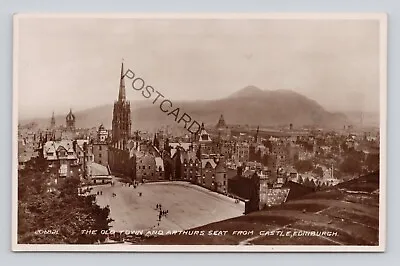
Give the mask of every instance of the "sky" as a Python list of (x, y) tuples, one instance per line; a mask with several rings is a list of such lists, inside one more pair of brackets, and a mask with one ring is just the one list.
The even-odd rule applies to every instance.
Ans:
[[(379, 22), (372, 20), (318, 20), (236, 19), (161, 19), (113, 18), (20, 17), (16, 29), (18, 100), (20, 118), (49, 117), (53, 111), (57, 114), (67, 114), (70, 108), (79, 110), (112, 103), (117, 99), (121, 61), (139, 77), (171, 100), (206, 100), (226, 97), (249, 85), (269, 90), (286, 89), (295, 91), (315, 100), (329, 111), (350, 111), (379, 112)], [(143, 96), (132, 89), (127, 81), (127, 98), (132, 101), (143, 100)]]

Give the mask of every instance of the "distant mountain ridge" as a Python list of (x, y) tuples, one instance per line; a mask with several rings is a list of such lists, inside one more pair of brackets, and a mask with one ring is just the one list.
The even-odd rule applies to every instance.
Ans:
[[(321, 127), (342, 127), (349, 122), (345, 114), (337, 113), (332, 113), (327, 111), (315, 101), (308, 98), (298, 93), (288, 90), (263, 90), (253, 86), (248, 86), (236, 92), (225, 98), (214, 100), (192, 101), (184, 101), (176, 102), (171, 99), (174, 108), (180, 107), (180, 116), (185, 112), (200, 123), (203, 122), (209, 126), (214, 126), (222, 113), (227, 124), (256, 125), (265, 126), (288, 125), (291, 123), (297, 127), (308, 125), (313, 125)], [(161, 111), (158, 104), (153, 105), (150, 100), (140, 102), (131, 103), (132, 113), (132, 129), (151, 130), (168, 125), (177, 126), (173, 116)], [(101, 124), (110, 129), (111, 127), (113, 104), (96, 107), (74, 113), (77, 119), (76, 124), (77, 127), (86, 128), (97, 127)], [(34, 121), (41, 126), (47, 126), (50, 122), (50, 115), (48, 119), (38, 119), (20, 122), (23, 123)], [(56, 125), (65, 124), (65, 116), (56, 116)]]

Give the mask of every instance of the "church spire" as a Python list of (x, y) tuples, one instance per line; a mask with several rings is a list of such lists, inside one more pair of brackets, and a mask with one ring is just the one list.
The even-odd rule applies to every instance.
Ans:
[(54, 128), (55, 126), (55, 122), (56, 124), (55, 119), (54, 111), (53, 111), (51, 119), (51, 128)]
[(257, 126), (257, 130), (255, 135), (254, 140), (257, 144), (258, 141), (259, 129), (259, 126)]
[(123, 62), (122, 60), (121, 66), (120, 83), (119, 90), (118, 101), (123, 102), (126, 100), (125, 86), (124, 77), (124, 67)]

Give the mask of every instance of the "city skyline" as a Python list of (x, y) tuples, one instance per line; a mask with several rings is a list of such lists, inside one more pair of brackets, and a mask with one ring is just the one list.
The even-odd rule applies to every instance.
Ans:
[[(316, 101), (329, 111), (350, 111), (379, 112), (379, 25), (378, 21), (358, 20), (213, 20), (188, 19), (186, 24), (173, 19), (145, 19), (43, 18), (37, 19), (22, 18), (19, 23), (19, 60), (17, 60), (19, 73), (19, 112), (21, 117), (48, 117), (53, 111), (73, 109), (77, 111), (101, 105), (112, 104), (117, 96), (119, 67), (123, 57), (127, 66), (136, 72), (149, 84), (153, 86), (175, 101), (204, 100), (223, 98), (249, 85), (269, 90), (284, 89), (292, 90)], [(127, 89), (127, 98), (133, 102), (143, 100), (131, 89)], [(91, 106), (87, 106), (89, 96)]]

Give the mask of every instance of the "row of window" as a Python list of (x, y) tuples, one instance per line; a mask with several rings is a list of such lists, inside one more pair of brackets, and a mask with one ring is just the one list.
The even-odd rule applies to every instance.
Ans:
[[(145, 178), (147, 175), (147, 174), (148, 173), (144, 172), (142, 174)], [(163, 175), (162, 171), (161, 173), (160, 171), (159, 176), (162, 177)], [(151, 175), (148, 175), (154, 177), (152, 176), (154, 176), (154, 172), (152, 172)]]

